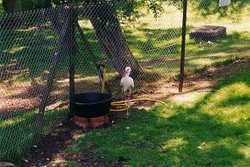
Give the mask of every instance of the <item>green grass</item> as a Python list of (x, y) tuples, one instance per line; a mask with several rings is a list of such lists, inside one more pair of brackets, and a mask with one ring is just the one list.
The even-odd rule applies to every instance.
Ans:
[(88, 143), (93, 143), (94, 152), (97, 159), (103, 157), (109, 161), (120, 161), (126, 165), (135, 166), (249, 166), (250, 160), (250, 115), (249, 111), (250, 105), (250, 67), (244, 69), (235, 69), (235, 73), (229, 78), (221, 80), (218, 86), (214, 86), (215, 92), (208, 93), (202, 98), (191, 104), (187, 103), (180, 105), (174, 104), (170, 102), (165, 106), (158, 106), (148, 111), (139, 110), (131, 115), (128, 119), (120, 120), (111, 128), (94, 130), (79, 137), (67, 151), (76, 152), (84, 151), (88, 147)]
[[(54, 44), (57, 39), (54, 33), (47, 26), (45, 31), (41, 32), (37, 28), (29, 29), (19, 29), (14, 31), (10, 30), (0, 30), (2, 34), (8, 34), (1, 37), (0, 44), (1, 44), (0, 48), (2, 52), (2, 56), (0, 60), (0, 64), (7, 64), (17, 60), (24, 72), (20, 74), (15, 75), (10, 78), (13, 82), (28, 81), (32, 78), (41, 78), (48, 73), (53, 53), (57, 47)], [(179, 65), (181, 29), (180, 28), (176, 29), (141, 29), (141, 28), (130, 30), (124, 27), (124, 31), (130, 47), (137, 60), (141, 63), (144, 69), (148, 71), (160, 73), (165, 80), (168, 80), (179, 74)], [(199, 43), (193, 40), (188, 40), (187, 46), (186, 67), (187, 74), (191, 74), (205, 67), (221, 63), (230, 61), (249, 56), (249, 42), (250, 32), (235, 32), (222, 39), (218, 40), (211, 47), (205, 46), (200, 46)], [(78, 35), (77, 39), (79, 46), (79, 52), (76, 59), (76, 71), (77, 77), (82, 78), (88, 76), (96, 76), (96, 71), (92, 57), (86, 52), (82, 43)], [(83, 27), (84, 30), (96, 55), (101, 59), (106, 59), (107, 57), (101, 53), (101, 50), (93, 30), (89, 27)], [(57, 71), (57, 79), (65, 79), (65, 73), (67, 73), (67, 68), (69, 60), (67, 55), (64, 55), (59, 64)], [(112, 75), (115, 71), (110, 61), (108, 61), (107, 65), (109, 73)], [(169, 73), (163, 73), (166, 69)], [(34, 41), (31, 43), (28, 41)]]
[(4, 12), (4, 10), (2, 4), (2, 0), (0, 0), (0, 14)]
[(36, 133), (34, 128), (35, 124), (35, 120), (37, 115), (36, 111), (19, 112), (13, 113), (11, 118), (6, 118), (0, 117), (0, 143), (2, 143), (0, 149), (0, 161), (10, 161), (18, 163), (21, 159), (21, 157), (26, 149), (28, 149), (40, 139), (41, 135), (45, 134), (53, 127), (55, 123), (65, 118), (67, 114), (67, 110), (63, 109), (58, 110), (46, 111), (45, 114), (41, 129), (40, 128), (39, 133)]
[[(141, 64), (146, 71), (160, 73), (166, 81), (177, 76), (179, 72), (179, 68), (181, 33), (181, 22), (177, 21), (181, 19), (181, 12), (172, 6), (168, 6), (165, 13), (160, 17), (156, 19), (149, 15), (147, 15), (134, 22), (123, 22), (122, 27), (132, 53)], [(56, 48), (55, 44), (57, 40), (56, 35), (47, 24), (42, 25), (42, 30), (37, 27), (33, 18), (30, 18), (35, 25), (31, 28), (27, 29), (22, 27), (14, 30), (0, 29), (0, 52), (1, 56), (0, 61), (0, 65), (11, 63), (13, 61), (18, 61), (25, 72), (9, 78), (14, 82), (23, 81), (30, 81), (30, 78), (40, 78), (46, 74), (51, 63), (52, 56)], [(187, 74), (191, 74), (208, 66), (235, 60), (244, 57), (248, 57), (250, 48), (249, 43), (250, 32), (248, 32), (244, 21), (248, 19), (248, 14), (242, 20), (231, 24), (228, 20), (211, 17), (208, 20), (216, 21), (216, 24), (223, 25), (228, 28), (228, 36), (217, 41), (211, 47), (205, 46), (200, 46), (198, 41), (187, 39), (186, 69)], [(78, 34), (77, 39), (79, 52), (76, 57), (76, 69), (77, 77), (82, 78), (88, 76), (97, 76), (96, 71), (92, 57), (87, 53)], [(79, 21), (90, 43), (91, 47), (100, 60), (108, 58), (102, 53), (93, 29), (89, 21), (83, 20)], [(204, 19), (196, 16), (194, 12), (190, 11), (187, 31), (189, 32), (198, 25), (207, 24)], [(65, 75), (69, 61), (67, 55), (64, 55), (60, 63), (57, 71), (58, 79), (65, 79)], [(108, 61), (107, 66), (110, 77), (115, 71), (110, 61)], [(168, 73), (164, 73), (167, 69)]]
[[(214, 165), (221, 164), (234, 163), (239, 164), (247, 161), (241, 152), (248, 149), (248, 141), (244, 138), (247, 145), (241, 148), (239, 143), (234, 136), (234, 132), (247, 130), (243, 125), (247, 120), (238, 123), (239, 127), (229, 123), (221, 123), (233, 119), (232, 114), (248, 117), (245, 106), (249, 107), (248, 88), (244, 86), (245, 80), (237, 87), (230, 87), (232, 80), (241, 80), (237, 75), (235, 79), (223, 81), (219, 89), (220, 93), (228, 97), (219, 105), (212, 99), (221, 97), (219, 93), (209, 95), (193, 107), (182, 107), (171, 104), (166, 107), (155, 108), (153, 112), (138, 111), (128, 120), (124, 120), (113, 128), (101, 131), (102, 141), (98, 136), (99, 132), (95, 131), (82, 138), (84, 141), (91, 140), (95, 141), (97, 149), (95, 154), (103, 155), (110, 160), (116, 160), (120, 157), (125, 157), (127, 163), (134, 165), (150, 164), (157, 165), (165, 164), (191, 165), (196, 163), (204, 166), (210, 163), (208, 159), (225, 152), (229, 160), (225, 162), (217, 157)], [(135, 22), (123, 23), (122, 28), (131, 50), (133, 54), (147, 72), (159, 74), (148, 77), (153, 85), (162, 75), (163, 83), (179, 75), (180, 42), (181, 38), (181, 12), (172, 6), (168, 7), (161, 17), (156, 19), (151, 16), (147, 15)], [(31, 18), (33, 23), (29, 28), (23, 27), (15, 29), (0, 29), (0, 72), (4, 65), (17, 61), (21, 68), (21, 73), (10, 76), (9, 80), (18, 85), (30, 82), (35, 78), (43, 80), (47, 76), (53, 54), (56, 49), (57, 38), (48, 22), (38, 27), (35, 19)], [(227, 19), (207, 18), (200, 18), (191, 10), (189, 14), (188, 32), (201, 24), (212, 24), (208, 21), (228, 27), (228, 36), (218, 40), (211, 46), (200, 46), (198, 41), (187, 39), (186, 74), (192, 74), (213, 65), (228, 63), (244, 57), (249, 57), (250, 45), (250, 34), (246, 20), (250, 19), (248, 14), (242, 15), (242, 19), (234, 22)], [(20, 156), (26, 146), (29, 147), (33, 140), (32, 124), (35, 116), (34, 111), (19, 115), (15, 115), (12, 119), (0, 120), (0, 143), (5, 143), (0, 150), (0, 159), (9, 159)], [(79, 52), (76, 56), (76, 79), (85, 79), (79, 91), (90, 90), (96, 91), (98, 86), (92, 86), (98, 81), (97, 74), (92, 57), (86, 52), (78, 34), (77, 38)], [(87, 20), (79, 20), (92, 48), (99, 59), (108, 58), (102, 53), (93, 29)], [(68, 76), (68, 56), (64, 55), (59, 63), (56, 75), (57, 85), (54, 85), (57, 91)], [(227, 140), (225, 146), (212, 142), (223, 138), (220, 133), (233, 138), (232, 146), (228, 146)], [(115, 71), (109, 60), (107, 65), (110, 81), (114, 75)], [(10, 87), (8, 91), (0, 89), (0, 95), (15, 94)], [(203, 143), (211, 149), (203, 151), (197, 148)], [(232, 89), (240, 90), (241, 87), (245, 94), (234, 94)], [(215, 127), (219, 128), (210, 135), (207, 131)], [(0, 14), (4, 12), (1, 4), (0, 5)], [(228, 129), (232, 129), (232, 134), (228, 133)], [(206, 136), (212, 137), (211, 142)], [(247, 73), (241, 77), (247, 78)], [(235, 155), (229, 151), (236, 151)], [(227, 96), (226, 91), (232, 94)], [(115, 134), (109, 137), (108, 133)], [(109, 147), (105, 148), (103, 142)], [(201, 126), (201, 131), (196, 127)], [(186, 154), (181, 154), (183, 149)], [(119, 87), (118, 83), (113, 87)], [(140, 154), (147, 158), (141, 158)], [(200, 159), (195, 157), (202, 156)], [(227, 113), (223, 111), (232, 111)]]
[(79, 163), (72, 161), (58, 160), (53, 162), (52, 162), (48, 165), (52, 166), (56, 166), (56, 165), (61, 166), (64, 165), (62, 166), (73, 167), (83, 167), (83, 165)]

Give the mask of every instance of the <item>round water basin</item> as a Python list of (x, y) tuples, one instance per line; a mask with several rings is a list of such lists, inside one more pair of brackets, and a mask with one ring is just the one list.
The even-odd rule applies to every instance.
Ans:
[(105, 114), (109, 113), (112, 99), (112, 96), (108, 94), (102, 93), (80, 93), (82, 94), (77, 94), (72, 97), (71, 102), (72, 110), (74, 114), (75, 115), (81, 117), (92, 118), (107, 115)]

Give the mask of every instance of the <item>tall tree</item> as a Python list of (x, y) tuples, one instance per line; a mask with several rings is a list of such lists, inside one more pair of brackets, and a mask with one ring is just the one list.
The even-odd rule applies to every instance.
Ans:
[(103, 52), (106, 53), (119, 73), (123, 72), (126, 66), (131, 66), (134, 72), (133, 74), (136, 75), (142, 72), (142, 70), (132, 54), (128, 46), (128, 44), (122, 32), (119, 22), (117, 18), (116, 12), (114, 8), (111, 4), (107, 3), (98, 3), (96, 4), (86, 5), (85, 7), (87, 15), (91, 22), (94, 28)]

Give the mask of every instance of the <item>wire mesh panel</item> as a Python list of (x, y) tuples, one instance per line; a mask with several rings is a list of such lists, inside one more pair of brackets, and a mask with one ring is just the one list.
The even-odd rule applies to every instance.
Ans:
[[(182, 24), (182, 13), (180, 4), (162, 3), (161, 13), (157, 15), (145, 9), (141, 9), (140, 13), (136, 13), (136, 17), (123, 17), (124, 11), (120, 10), (119, 4), (104, 3), (80, 4), (67, 4), (45, 9), (5, 15), (0, 15), (0, 140), (0, 160), (5, 160), (19, 158), (25, 149), (30, 147), (37, 139), (37, 134), (49, 132), (56, 123), (65, 119), (69, 113), (68, 106), (69, 96), (73, 93), (92, 92), (100, 92), (101, 86), (97, 65), (101, 63), (107, 68), (107, 84), (105, 92), (112, 94), (115, 99), (124, 98), (120, 86), (120, 80), (125, 68), (130, 65), (132, 71), (131, 75), (135, 82), (134, 94), (149, 94), (158, 89), (164, 87), (166, 83), (178, 77), (179, 73)], [(189, 6), (187, 28), (186, 65), (185, 63), (186, 74), (191, 74), (208, 66), (229, 61), (248, 56), (249, 46), (249, 25), (239, 19), (237, 24), (224, 18), (204, 15), (204, 10), (196, 10), (203, 6), (208, 6), (209, 0), (199, 5), (195, 1)], [(219, 38), (207, 38), (206, 28), (210, 31), (216, 31)], [(75, 89), (69, 86), (71, 76), (75, 76)], [(204, 28), (207, 24), (211, 25), (222, 26), (221, 31), (217, 32), (215, 27), (208, 26)], [(163, 96), (168, 92), (159, 91)]]
[[(151, 14), (145, 17), (132, 21), (131, 24), (126, 20), (120, 21), (114, 5), (106, 3), (99, 3), (97, 4), (91, 4), (63, 5), (46, 9), (25, 12), (5, 15), (1, 16), (0, 26), (1, 26), (0, 44), (1, 52), (0, 61), (1, 65), (0, 74), (0, 103), (1, 135), (0, 139), (1, 143), (6, 143), (0, 147), (0, 159), (13, 159), (19, 157), (24, 149), (29, 147), (36, 138), (36, 124), (40, 125), (39, 120), (41, 120), (41, 128), (38, 130), (45, 134), (57, 122), (66, 118), (68, 112), (69, 82), (69, 67), (72, 60), (75, 67), (75, 93), (90, 92), (100, 92), (100, 81), (98, 75), (97, 63), (103, 63), (107, 70), (107, 85), (105, 91), (112, 94), (114, 98), (123, 98), (120, 87), (120, 78), (126, 66), (131, 66), (132, 70), (132, 76), (135, 81), (137, 90), (141, 89), (145, 86), (152, 85), (160, 81), (166, 81), (178, 73), (178, 57), (180, 41), (180, 22), (174, 22), (172, 12), (176, 10), (173, 6), (162, 17), (156, 18)], [(174, 14), (180, 19), (181, 13), (179, 12)], [(42, 106), (44, 102), (46, 109), (44, 113)], [(38, 113), (42, 116), (38, 120)], [(46, 95), (46, 90), (49, 94), (48, 98)], [(166, 75), (166, 70), (171, 75)], [(50, 88), (50, 81), (52, 85)]]
[[(50, 18), (53, 12), (59, 12), (64, 7), (59, 7), (57, 8), (12, 14), (1, 16), (0, 54), (0, 85), (1, 83), (0, 90), (0, 141), (1, 145), (0, 150), (0, 159), (12, 159), (19, 158), (20, 155), (25, 148), (30, 147), (30, 144), (34, 141), (36, 132), (34, 127), (38, 109), (41, 101), (41, 96), (44, 90), (50, 66), (52, 65), (53, 56), (57, 50), (58, 36), (56, 33), (56, 29), (52, 27), (51, 19), (53, 19), (54, 15)], [(67, 74), (69, 70), (68, 67), (68, 57), (65, 52), (58, 64), (55, 79), (46, 110), (42, 125), (41, 131), (45, 132), (58, 121), (66, 117), (65, 101), (67, 101), (68, 91), (68, 85)], [(60, 106), (60, 110), (56, 109)], [(63, 23), (63, 20), (58, 20)]]
[[(177, 76), (179, 72), (180, 60), (180, 56), (181, 34), (182, 14), (180, 10), (175, 6), (168, 4), (164, 4), (163, 7), (164, 11), (157, 18), (152, 14), (145, 14), (145, 16), (138, 19), (132, 24), (124, 24), (124, 28), (125, 34), (128, 40), (129, 45), (136, 58), (144, 71), (144, 78), (143, 85), (145, 86), (149, 84), (154, 85), (165, 83), (173, 79)], [(154, 89), (151, 87), (147, 89)]]
[[(205, 69), (210, 66), (217, 65), (225, 64), (236, 60), (242, 58), (249, 56), (249, 25), (246, 20), (249, 20), (247, 5), (242, 4), (246, 2), (234, 2), (228, 6), (224, 6), (220, 7), (218, 1), (211, 1), (190, 2), (188, 8), (188, 13), (187, 26), (188, 28), (186, 53), (187, 53), (185, 69), (187, 75)], [(239, 50), (237, 49), (242, 48)]]
[[(124, 71), (126, 66), (130, 66), (132, 69), (132, 76), (134, 79), (136, 86), (136, 92), (140, 91), (142, 87), (149, 89), (154, 89), (153, 85), (166, 82), (176, 77), (179, 72), (179, 56), (181, 40), (181, 24), (182, 14), (180, 10), (172, 5), (168, 6), (165, 6), (166, 10), (162, 15), (156, 18), (153, 13), (146, 15), (147, 11), (142, 11), (144, 16), (131, 21), (130, 19), (119, 20), (118, 14), (114, 12), (114, 6), (107, 4), (90, 4), (79, 7), (78, 10), (79, 16), (86, 16), (79, 19), (79, 23), (89, 43), (89, 47), (92, 51), (94, 55), (93, 55), (86, 51), (86, 50), (80, 53), (87, 54), (84, 59), (85, 63), (80, 64), (88, 70), (92, 71), (95, 78), (95, 83), (92, 84), (93, 91), (99, 91), (98, 84), (99, 80), (97, 76), (97, 71), (95, 67), (95, 62), (100, 62), (104, 60), (108, 71), (108, 84), (114, 97), (117, 98), (123, 98), (119, 84), (122, 72)], [(85, 48), (83, 43), (79, 50)], [(80, 37), (80, 42), (82, 42), (80, 35), (77, 39)], [(87, 85), (80, 84), (84, 87)], [(90, 76), (90, 72), (86, 74)], [(90, 66), (86, 68), (87, 65), (91, 65)], [(84, 91), (85, 90), (77, 89), (78, 90)], [(89, 91), (90, 89), (84, 89)]]

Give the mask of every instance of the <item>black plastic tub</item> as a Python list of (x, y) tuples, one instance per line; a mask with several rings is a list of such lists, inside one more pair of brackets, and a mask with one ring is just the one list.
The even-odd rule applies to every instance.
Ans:
[(81, 117), (83, 117), (92, 118), (107, 115), (105, 114), (109, 113), (112, 99), (112, 96), (108, 94), (102, 93), (80, 93), (82, 94), (77, 94), (72, 97), (71, 102), (72, 112), (73, 110), (74, 115)]

